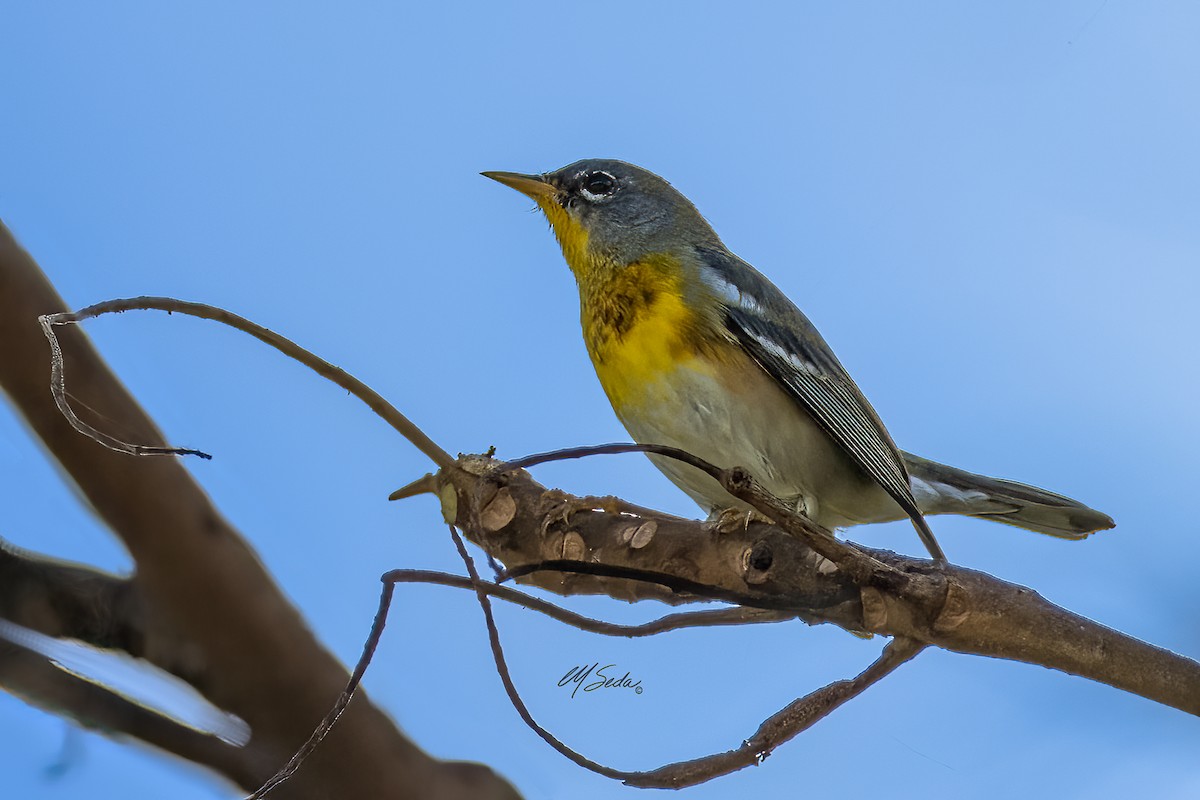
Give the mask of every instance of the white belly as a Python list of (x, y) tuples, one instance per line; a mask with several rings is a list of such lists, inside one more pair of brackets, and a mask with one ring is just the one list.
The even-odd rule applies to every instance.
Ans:
[[(793, 504), (823, 526), (834, 527), (904, 518), (900, 507), (822, 431), (808, 413), (756, 366), (744, 371), (743, 382), (732, 392), (703, 369), (682, 367), (617, 412), (635, 442), (676, 446), (722, 468), (742, 466), (771, 492)], [(707, 511), (744, 507), (705, 473), (667, 457), (649, 456), (656, 466)]]

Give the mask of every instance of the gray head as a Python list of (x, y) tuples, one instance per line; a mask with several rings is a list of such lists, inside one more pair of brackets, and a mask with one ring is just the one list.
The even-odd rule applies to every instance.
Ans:
[(533, 198), (551, 223), (568, 263), (577, 274), (602, 264), (622, 266), (656, 253), (676, 254), (696, 246), (718, 246), (720, 240), (689, 200), (662, 178), (640, 167), (621, 161), (606, 159), (585, 159), (552, 172), (536, 175), (499, 172), (482, 173)]

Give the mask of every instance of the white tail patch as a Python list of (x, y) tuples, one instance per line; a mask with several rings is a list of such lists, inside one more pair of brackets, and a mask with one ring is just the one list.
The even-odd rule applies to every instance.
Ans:
[(978, 513), (996, 509), (989, 508), (990, 496), (979, 489), (963, 489), (946, 483), (935, 481), (927, 481), (915, 476), (909, 475), (910, 486), (919, 508), (924, 513), (944, 513), (949, 512), (968, 513)]

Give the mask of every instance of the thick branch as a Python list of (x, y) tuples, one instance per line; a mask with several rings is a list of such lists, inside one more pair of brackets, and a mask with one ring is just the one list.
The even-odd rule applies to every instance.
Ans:
[[(469, 455), (438, 475), (444, 514), (462, 527), (470, 538), (525, 581), (561, 594), (605, 594), (623, 600), (656, 599), (676, 604), (736, 594), (741, 605), (791, 611), (811, 622), (830, 622), (847, 629), (896, 636), (958, 652), (996, 657), (1049, 667), (1116, 687), (1200, 716), (1200, 663), (1134, 639), (1048, 602), (1033, 591), (972, 570), (850, 545), (853, 555), (836, 554), (857, 573), (852, 577), (777, 526), (760, 523), (717, 534), (704, 524), (669, 518), (638, 518), (596, 510), (580, 510), (565, 520), (562, 509), (573, 501), (556, 490), (547, 491), (524, 472), (495, 475), (500, 461)], [(749, 502), (759, 499), (738, 470), (723, 475), (726, 486)], [(788, 519), (789, 509), (767, 505), (762, 510), (791, 527), (812, 524)], [(624, 571), (665, 576), (658, 584), (611, 576)], [(684, 594), (668, 588), (674, 583), (712, 587), (711, 594)], [(541, 568), (552, 561), (558, 572)]]
[[(345, 669), (318, 643), (238, 533), (221, 516), (183, 466), (174, 459), (131, 457), (113, 452), (74, 431), (55, 406), (49, 391), (49, 351), (36, 317), (68, 310), (34, 262), (0, 225), (0, 360), (0, 384), (33, 430), (128, 549), (137, 564), (137, 582), (164, 625), (188, 637), (197, 661), (189, 678), (213, 703), (242, 717), (254, 730), (254, 741), (240, 752), (241, 768), (232, 778), (249, 789), (274, 772), (297, 748), (339, 694), (346, 679)], [(512, 789), (483, 766), (440, 762), (428, 756), (398, 732), (387, 716), (360, 696), (348, 711), (338, 730), (306, 765), (300, 778), (279, 789), (279, 797), (513, 797)], [(167, 446), (156, 426), (105, 365), (80, 329), (72, 325), (59, 330), (70, 378), (70, 391), (91, 421), (141, 444)], [(206, 765), (224, 772), (228, 763), (203, 760)], [(156, 642), (146, 641), (145, 652), (153, 652)]]
[[(1139, 640), (1057, 606), (1030, 589), (975, 571), (957, 567), (947, 570), (947, 599), (922, 640), (951, 651), (1015, 660), (1046, 667), (1098, 681), (1196, 715), (1200, 715), (1200, 663)], [(900, 630), (909, 626), (912, 613), (902, 604), (885, 597), (875, 627)]]

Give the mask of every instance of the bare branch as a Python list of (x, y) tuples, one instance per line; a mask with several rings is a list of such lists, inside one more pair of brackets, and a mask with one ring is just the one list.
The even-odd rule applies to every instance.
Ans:
[(352, 699), (373, 658), (385, 627), (396, 585), (403, 583), (428, 583), (476, 590), (485, 614), (497, 668), (513, 703), (524, 720), (540, 735), (576, 763), (610, 777), (627, 775), (598, 765), (565, 746), (533, 720), (511, 681), (487, 597), (494, 597), (518, 604), (584, 630), (615, 636), (646, 636), (686, 627), (774, 622), (790, 619), (793, 615), (737, 608), (673, 615), (642, 625), (619, 625), (590, 619), (505, 587), (481, 581), (455, 529), (450, 529), (471, 576), (466, 578), (446, 573), (420, 570), (393, 570), (381, 576), (383, 588), (374, 621), (350, 680), (330, 711), (288, 763), (245, 800), (258, 800), (291, 778), (328, 735)]
[(903, 576), (873, 558), (862, 550), (843, 543), (828, 530), (821, 527), (767, 491), (740, 467), (724, 469), (679, 448), (654, 444), (615, 443), (603, 445), (578, 447), (532, 455), (497, 465), (493, 470), (496, 475), (548, 462), (597, 455), (639, 452), (659, 455), (679, 461), (706, 473), (736, 498), (743, 500), (787, 530), (807, 543), (808, 547), (849, 573), (858, 583), (891, 584), (903, 581)]
[[(518, 604), (584, 630), (615, 636), (646, 636), (688, 627), (776, 622), (790, 619), (794, 615), (737, 608), (673, 615), (641, 625), (621, 625), (590, 619), (505, 587), (480, 581), (472, 566), (472, 577), (466, 578), (446, 573), (420, 570), (393, 570), (381, 576), (383, 587), (376, 615), (361, 655), (345, 688), (329, 712), (301, 747), (284, 766), (246, 800), (258, 800), (291, 778), (303, 763), (327, 737), (352, 699), (373, 657), (383, 633), (396, 585), (403, 583), (429, 583), (468, 589)], [(507, 685), (512, 686), (501, 651), (496, 649), (497, 664)], [(568, 749), (573, 761), (589, 767), (594, 764)], [(489, 605), (485, 611), (491, 631), (495, 629)], [(518, 697), (514, 686), (510, 697)], [(601, 773), (618, 778), (616, 773)], [(493, 647), (500, 647), (497, 637)], [(469, 558), (460, 547), (460, 553)], [(550, 735), (538, 727), (545, 736)]]
[(616, 637), (639, 638), (687, 628), (725, 626), (782, 622), (797, 618), (792, 612), (741, 607), (672, 614), (645, 623), (629, 625), (608, 622), (587, 617), (502, 585), (483, 581), (473, 585), (470, 578), (443, 572), (401, 569), (387, 572), (381, 579), (386, 582), (431, 584), (466, 589), (477, 589), (485, 592), (491, 597), (521, 606), (587, 632)]
[(610, 778), (623, 779), (631, 774), (595, 762), (565, 745), (535, 720), (520, 696), (510, 675), (495, 622), (488, 593), (481, 588), (481, 581), (470, 556), (456, 528), (450, 524), (449, 530), (469, 575), (484, 616), (496, 669), (512, 705), (527, 726), (554, 749), (581, 767)]
[(394, 583), (384, 580), (377, 611), (361, 655), (345, 687), (330, 710), (306, 740), (285, 765), (269, 778), (245, 800), (259, 800), (291, 778), (305, 761), (326, 738), (350, 704), (373, 657), (383, 633), (394, 592)]
[(449, 466), (454, 460), (410, 420), (380, 395), (360, 380), (275, 332), (230, 312), (210, 305), (161, 297), (140, 297), (113, 300), (95, 304), (74, 312), (59, 312), (40, 316), (39, 321), (52, 349), (52, 389), (57, 405), (76, 430), (115, 450), (135, 455), (197, 455), (204, 458), (212, 457), (200, 451), (154, 445), (139, 445), (123, 442), (96, 429), (78, 418), (67, 401), (63, 374), (64, 358), (53, 327), (78, 323), (108, 313), (121, 313), (132, 310), (157, 310), (187, 315), (219, 322), (251, 335), (301, 363), (360, 399), (376, 414), (411, 442), (439, 467)]
[(794, 701), (766, 720), (752, 736), (736, 749), (688, 761), (673, 763), (626, 780), (627, 784), (645, 788), (683, 788), (699, 784), (761, 762), (777, 747), (806, 730), (917, 655), (925, 646), (906, 639), (896, 639), (888, 644), (878, 659), (855, 678), (832, 683)]
[[(0, 383), (14, 405), (106, 524), (119, 536), (137, 564), (137, 585), (153, 603), (154, 619), (148, 622), (144, 654), (171, 647), (181, 638), (188, 639), (190, 666), (187, 677), (212, 703), (241, 717), (253, 728), (253, 741), (236, 753), (236, 770), (225, 759), (197, 757), (197, 763), (216, 769), (249, 789), (261, 783), (304, 741), (346, 683), (346, 670), (320, 645), (240, 535), (220, 514), (178, 460), (129, 458), (76, 433), (59, 412), (47, 388), (46, 347), (37, 316), (67, 312), (64, 304), (33, 261), (0, 225)], [(279, 795), (294, 798), (341, 796), (406, 798), (516, 797), (511, 787), (482, 765), (443, 762), (430, 757), (399, 733), (387, 716), (360, 695), (348, 710), (337, 732), (305, 766), (303, 777), (280, 788)], [(90, 421), (130, 433), (125, 438), (152, 446), (167, 446), (159, 430), (105, 365), (82, 331), (72, 327), (57, 334), (71, 373), (71, 396), (83, 399)]]
[(758, 763), (776, 747), (809, 727), (916, 655), (925, 646), (905, 638), (889, 644), (877, 662), (853, 680), (836, 682), (793, 702), (764, 722), (753, 737), (734, 750), (697, 759), (669, 764), (647, 772), (622, 771), (595, 762), (567, 746), (536, 722), (518, 692), (509, 672), (492, 611), (489, 596), (456, 529), (451, 525), (450, 530), (475, 590), (484, 615), (495, 665), (511, 703), (526, 724), (553, 748), (578, 765), (602, 775), (621, 780), (628, 785), (643, 788), (681, 788), (704, 782)]
[[(844, 628), (904, 638), (958, 652), (990, 656), (1046, 666), (1113, 686), (1200, 716), (1200, 664), (1125, 635), (1056, 606), (1030, 590), (975, 571), (839, 542), (849, 553), (828, 570), (811, 544), (821, 544), (830, 538), (788, 535), (810, 524), (774, 502), (736, 469), (721, 472), (728, 489), (772, 516), (787, 528), (754, 522), (745, 529), (715, 534), (700, 523), (657, 519), (653, 537), (635, 548), (627, 532), (644, 521), (602, 511), (578, 511), (565, 523), (558, 516), (563, 493), (544, 489), (523, 472), (498, 476), (499, 462), (479, 456), (462, 457), (457, 468), (440, 472), (444, 515), (458, 520), (467, 535), (524, 581), (561, 594), (600, 593), (627, 600), (652, 598), (673, 604), (720, 596), (738, 596), (742, 605), (771, 609), (811, 609), (805, 620), (831, 622)], [(484, 526), (482, 509), (503, 491), (513, 509), (500, 527)], [(667, 575), (651, 584), (624, 576)]]

